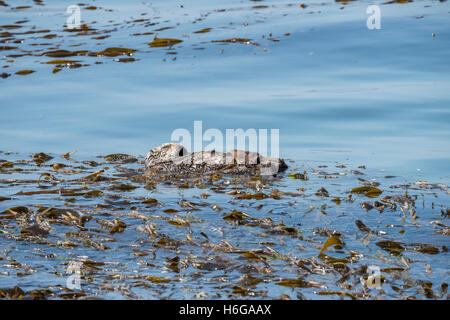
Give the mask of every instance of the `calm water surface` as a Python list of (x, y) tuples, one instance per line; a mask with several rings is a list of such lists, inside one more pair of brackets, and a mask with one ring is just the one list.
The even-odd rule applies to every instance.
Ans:
[[(450, 64), (448, 60), (450, 49), (450, 5), (436, 1), (422, 1), (406, 4), (381, 5), (382, 30), (367, 30), (365, 10), (369, 2), (361, 1), (344, 6), (330, 1), (322, 3), (310, 1), (306, 9), (289, 2), (263, 2), (269, 8), (251, 9), (256, 3), (249, 1), (234, 1), (226, 3), (193, 1), (181, 8), (178, 2), (133, 3), (125, 6), (117, 1), (108, 1), (103, 7), (114, 12), (82, 10), (82, 20), (99, 29), (116, 29), (106, 40), (92, 40), (93, 36), (56, 38), (51, 40), (37, 39), (33, 41), (58, 43), (61, 49), (76, 50), (70, 45), (81, 44), (77, 49), (101, 50), (107, 47), (120, 46), (139, 50), (134, 55), (140, 61), (126, 64), (114, 62), (112, 58), (83, 58), (91, 66), (52, 74), (51, 67), (38, 63), (44, 59), (33, 57), (18, 58), (6, 71), (13, 72), (23, 69), (34, 69), (36, 73), (26, 76), (13, 76), (1, 81), (0, 94), (2, 115), (0, 119), (1, 149), (5, 151), (31, 152), (42, 151), (61, 153), (76, 149), (83, 154), (122, 152), (142, 155), (150, 148), (170, 140), (171, 132), (178, 127), (193, 130), (193, 120), (202, 120), (204, 128), (280, 128), (280, 152), (287, 158), (307, 161), (348, 159), (382, 169), (386, 167), (414, 174), (418, 168), (428, 176), (448, 181), (450, 152), (449, 139)], [(49, 28), (60, 34), (67, 17), (63, 11), (71, 2), (59, 2), (17, 11), (4, 7), (0, 12), (1, 24), (11, 24), (19, 20), (28, 20), (23, 27)], [(164, 27), (175, 27), (158, 33), (158, 37), (179, 38), (184, 42), (175, 47), (176, 55), (167, 54), (168, 48), (150, 48), (147, 44), (154, 36), (130, 36)], [(234, 37), (254, 39), (260, 46), (240, 44), (219, 44), (210, 42)], [(144, 27), (138, 23), (124, 23), (145, 17), (158, 25)], [(204, 28), (213, 28), (209, 33), (193, 34)], [(24, 42), (23, 48), (32, 48), (30, 40)], [(94, 61), (104, 62), (95, 66)]]
[[(283, 1), (189, 1), (180, 6), (180, 1), (124, 2), (114, 1), (95, 1), (96, 10), (81, 9), (82, 22), (98, 30), (98, 34), (77, 35), (63, 30), (67, 17), (65, 11), (72, 1), (44, 1), (44, 5), (21, 9), (12, 8), (27, 3), (18, 1), (8, 7), (0, 7), (1, 32), (12, 33), (48, 29), (57, 37), (42, 38), (49, 32), (11, 35), (12, 39), (23, 39), (23, 43), (5, 42), (0, 45), (20, 47), (12, 50), (1, 50), (1, 72), (12, 74), (0, 82), (0, 158), (7, 160), (26, 159), (31, 153), (46, 152), (55, 156), (75, 149), (77, 161), (94, 159), (98, 155), (120, 152), (143, 156), (149, 149), (169, 141), (173, 129), (184, 128), (193, 131), (194, 120), (202, 120), (204, 129), (271, 128), (280, 129), (280, 155), (292, 161), (290, 167), (309, 170), (323, 164), (333, 168), (338, 163), (353, 169), (365, 164), (369, 178), (381, 180), (387, 175), (395, 175), (397, 180), (384, 182), (386, 186), (424, 179), (432, 183), (450, 184), (450, 2), (420, 1), (404, 4), (382, 4), (386, 1), (356, 1), (345, 5), (331, 1), (305, 1), (306, 9), (297, 2)], [(73, 56), (65, 58), (41, 56), (44, 52), (55, 50), (86, 50), (97, 52), (109, 47), (135, 48), (134, 62), (122, 63), (113, 60), (122, 57)], [(433, 266), (432, 280), (440, 283), (448, 280), (448, 252), (434, 259), (430, 254), (415, 273), (425, 278), (424, 262)], [(436, 209), (423, 209), (428, 232), (434, 232), (430, 224), (449, 203), (448, 193), (440, 192)], [(381, 10), (381, 30), (369, 30), (366, 26), (366, 6), (379, 3)], [(299, 216), (287, 212), (288, 199), (281, 204), (264, 200), (287, 225), (299, 223)], [(54, 66), (44, 63), (54, 59), (72, 59), (88, 65), (77, 68), (64, 68), (58, 73), (52, 73)], [(25, 287), (32, 288), (61, 282), (60, 277), (50, 277), (44, 281), (38, 273), (24, 278)], [(345, 192), (358, 185), (357, 175), (340, 178), (340, 187), (328, 182), (327, 191)], [(172, 47), (153, 48), (148, 45), (156, 34), (161, 38), (176, 38), (184, 41)], [(127, 252), (119, 242), (117, 256), (89, 254), (92, 260), (127, 261)], [(315, 220), (303, 222), (305, 229), (312, 229), (318, 224), (328, 225), (335, 220), (321, 214), (319, 210)], [(337, 229), (353, 236), (355, 215), (340, 220)], [(193, 297), (197, 287), (195, 280), (188, 291), (177, 292), (177, 285), (166, 295), (175, 298)], [(179, 199), (168, 186), (155, 196), (167, 204)], [(44, 205), (61, 204), (52, 195), (31, 197), (31, 202)], [(15, 205), (28, 205), (20, 197), (0, 203), (0, 211)], [(1, 196), (9, 196), (24, 190), (19, 184), (2, 188)], [(298, 182), (288, 179), (275, 186), (295, 192)], [(312, 205), (320, 207), (320, 201), (303, 199), (299, 205), (304, 213)], [(250, 44), (212, 42), (232, 38), (249, 38)], [(269, 298), (290, 292), (269, 285)], [(212, 200), (230, 209), (228, 198), (216, 194)], [(246, 233), (237, 229), (229, 229), (231, 239), (239, 239)], [(407, 242), (422, 241), (416, 229), (407, 236)], [(307, 189), (313, 197), (321, 182), (315, 179)], [(0, 284), (4, 287), (12, 286), (16, 281), (0, 276)], [(448, 246), (448, 237), (440, 235), (433, 244)], [(142, 188), (132, 193), (132, 197), (148, 197), (148, 192)], [(121, 244), (135, 241), (134, 234), (123, 234)], [(373, 217), (363, 221), (382, 226), (388, 223)], [(138, 290), (133, 293), (145, 298), (158, 297)], [(14, 73), (26, 69), (35, 70), (32, 74), (21, 76)], [(204, 224), (201, 230), (210, 235), (212, 225)], [(111, 298), (124, 298), (119, 293), (101, 294)], [(431, 207), (432, 191), (423, 197)], [(23, 28), (15, 29), (4, 27), (18, 23)], [(366, 250), (359, 241), (353, 250)], [(208, 33), (193, 33), (204, 28), (212, 28)], [(52, 260), (41, 262), (58, 269)], [(20, 176), (2, 174), (3, 180)], [(305, 254), (318, 254), (309, 246)], [(305, 296), (318, 298), (311, 289)], [(7, 55), (33, 53), (19, 58)], [(29, 178), (39, 179), (40, 169)], [(188, 199), (195, 194), (187, 192), (181, 196)], [(85, 255), (81, 247), (74, 255)], [(288, 240), (288, 245), (296, 246), (295, 240)], [(249, 207), (251, 214), (259, 217), (258, 213)], [(212, 285), (205, 291), (214, 292), (212, 279)], [(107, 39), (93, 39), (108, 34)], [(93, 205), (87, 200), (79, 205)], [(181, 231), (173, 236), (185, 237)], [(398, 217), (389, 223), (400, 223)], [(15, 253), (25, 250), (19, 246)], [(174, 255), (168, 252), (164, 259)]]

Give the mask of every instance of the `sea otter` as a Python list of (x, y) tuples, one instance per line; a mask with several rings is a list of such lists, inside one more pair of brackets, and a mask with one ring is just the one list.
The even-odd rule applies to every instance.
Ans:
[(288, 167), (283, 159), (279, 158), (266, 157), (254, 152), (235, 150), (226, 153), (213, 150), (196, 152), (189, 153), (182, 145), (175, 143), (166, 143), (149, 151), (145, 159), (145, 164), (148, 171), (157, 174), (176, 174), (191, 175), (208, 174), (218, 172), (230, 174), (249, 175), (274, 175), (287, 169)]

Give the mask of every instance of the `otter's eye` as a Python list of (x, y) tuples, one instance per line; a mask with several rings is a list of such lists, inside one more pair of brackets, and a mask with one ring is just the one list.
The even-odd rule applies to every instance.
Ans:
[(179, 152), (178, 156), (182, 157), (184, 154), (184, 149), (181, 149)]
[(257, 157), (257, 164), (260, 164), (261, 163), (260, 158), (261, 157)]

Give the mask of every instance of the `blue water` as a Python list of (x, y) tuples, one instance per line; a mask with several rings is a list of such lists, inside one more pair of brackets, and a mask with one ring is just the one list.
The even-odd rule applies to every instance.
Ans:
[[(66, 43), (84, 43), (79, 49), (96, 49), (111, 46), (122, 46), (139, 50), (134, 56), (141, 61), (125, 64), (113, 62), (113, 58), (80, 57), (86, 62), (101, 61), (105, 64), (64, 71), (54, 75), (49, 66), (37, 63), (42, 57), (26, 57), (16, 60), (6, 71), (33, 69), (38, 72), (27, 76), (13, 76), (0, 82), (1, 117), (0, 122), (1, 150), (25, 152), (43, 151), (60, 153), (75, 149), (82, 154), (121, 152), (144, 154), (148, 149), (170, 140), (171, 132), (178, 127), (193, 130), (193, 120), (202, 120), (204, 128), (244, 128), (280, 128), (280, 154), (294, 160), (349, 160), (381, 169), (390, 168), (412, 174), (419, 168), (425, 175), (449, 181), (450, 65), (450, 5), (436, 1), (422, 1), (406, 4), (381, 5), (381, 30), (369, 30), (366, 26), (366, 6), (374, 2), (360, 1), (344, 6), (328, 1), (322, 5), (314, 1), (306, 2), (309, 6), (304, 10), (297, 5), (287, 6), (288, 2), (264, 1), (265, 9), (250, 9), (254, 2), (232, 1), (226, 4), (194, 2), (179, 8), (177, 2), (151, 3), (150, 7), (136, 3), (125, 6), (117, 1), (104, 3), (114, 12), (82, 11), (82, 19), (91, 26), (107, 28), (109, 18), (120, 26), (107, 40), (96, 41), (87, 36), (70, 39), (66, 36), (61, 48), (67, 48)], [(43, 7), (44, 21), (37, 8), (13, 12), (7, 8), (0, 9), (0, 19), (4, 25), (25, 18), (31, 20), (25, 24), (61, 31), (66, 18), (63, 1)], [(131, 33), (150, 31), (165, 26), (177, 27), (157, 33), (159, 37), (176, 37), (185, 41), (177, 49), (176, 61), (166, 54), (167, 48), (150, 48), (147, 44), (154, 36), (132, 37)], [(123, 22), (139, 18), (146, 11), (148, 19), (162, 23), (146, 28), (133, 27)], [(224, 45), (209, 42), (234, 37), (246, 37), (262, 44), (258, 46), (237, 43)], [(191, 33), (206, 27), (214, 28), (211, 32), (202, 34)], [(193, 24), (194, 19), (209, 13), (204, 20)], [(279, 42), (267, 41), (270, 32)], [(223, 12), (212, 11), (223, 8), (235, 9)], [(194, 50), (194, 45), (205, 50)]]
[[(364, 253), (364, 257), (350, 268), (373, 263), (386, 267), (405, 267), (405, 263), (376, 246), (374, 242), (387, 239), (404, 242), (412, 246), (404, 255), (412, 266), (406, 270), (414, 280), (432, 281), (436, 293), (442, 282), (448, 282), (448, 235), (438, 234), (434, 221), (448, 222), (442, 213), (449, 207), (448, 189), (438, 186), (416, 188), (410, 184), (408, 194), (417, 198), (418, 225), (396, 210), (364, 211), (360, 202), (377, 200), (354, 194), (354, 202), (333, 203), (333, 197), (347, 198), (351, 189), (361, 185), (360, 177), (381, 183), (382, 197), (405, 195), (404, 185), (419, 180), (448, 185), (450, 180), (450, 3), (437, 1), (416, 1), (405, 4), (387, 4), (383, 1), (352, 1), (346, 5), (332, 1), (302, 1), (307, 7), (300, 7), (301, 2), (279, 1), (190, 1), (181, 7), (179, 1), (130, 2), (101, 0), (90, 4), (101, 8), (91, 11), (82, 8), (82, 22), (99, 30), (99, 35), (77, 35), (63, 31), (67, 16), (65, 12), (71, 1), (44, 1), (44, 5), (18, 10), (10, 7), (29, 4), (23, 0), (8, 6), (0, 8), (0, 46), (18, 46), (16, 50), (0, 50), (0, 72), (12, 75), (0, 81), (0, 159), (14, 162), (14, 168), (0, 169), (0, 196), (12, 198), (0, 203), (0, 212), (14, 206), (27, 206), (36, 213), (36, 205), (76, 208), (92, 216), (113, 220), (117, 215), (128, 225), (124, 234), (114, 234), (115, 242), (107, 243), (113, 249), (101, 251), (81, 245), (71, 249), (16, 240), (23, 226), (13, 220), (1, 219), (1, 248), (0, 287), (19, 285), (26, 290), (66, 284), (66, 262), (84, 257), (107, 264), (91, 284), (84, 283), (87, 294), (111, 298), (127, 298), (117, 287), (129, 285), (135, 295), (142, 298), (195, 298), (194, 294), (204, 289), (212, 299), (226, 277), (229, 294), (244, 272), (231, 267), (226, 271), (200, 272), (189, 259), (211, 261), (213, 255), (222, 256), (242, 268), (247, 262), (238, 255), (206, 251), (202, 248), (184, 244), (182, 250), (158, 249), (154, 266), (147, 266), (131, 254), (132, 250), (153, 248), (146, 235), (135, 230), (145, 222), (127, 215), (135, 209), (155, 222), (159, 232), (181, 241), (186, 240), (186, 230), (169, 224), (164, 209), (177, 208), (183, 219), (202, 219), (192, 223), (194, 241), (203, 241), (200, 231), (208, 235), (211, 243), (220, 244), (223, 238), (247, 250), (261, 248), (263, 239), (274, 242), (273, 247), (281, 253), (302, 258), (316, 257), (327, 237), (316, 233), (317, 227), (342, 231), (346, 242), (345, 251), (331, 251), (335, 256), (353, 250)], [(176, 128), (184, 128), (193, 133), (195, 120), (202, 121), (203, 129), (216, 128), (225, 133), (226, 129), (280, 129), (280, 155), (288, 160), (289, 173), (308, 171), (309, 182), (282, 177), (262, 190), (268, 193), (274, 188), (304, 195), (297, 197), (283, 196), (281, 200), (238, 201), (230, 195), (214, 193), (207, 200), (199, 198), (200, 189), (180, 189), (176, 186), (158, 185), (157, 190), (147, 190), (142, 183), (132, 192), (111, 191), (109, 182), (87, 183), (89, 190), (101, 189), (106, 195), (98, 198), (75, 197), (75, 202), (67, 204), (68, 198), (57, 194), (16, 195), (22, 191), (33, 192), (50, 188), (76, 188), (85, 185), (74, 180), (107, 166), (106, 177), (122, 177), (122, 168), (103, 162), (97, 167), (80, 168), (79, 160), (103, 161), (95, 156), (119, 152), (143, 156), (150, 149), (168, 141)], [(305, 238), (275, 235), (262, 239), (261, 228), (235, 225), (223, 219), (223, 215), (236, 208), (260, 219), (268, 217), (299, 229)], [(116, 57), (77, 56), (65, 58), (44, 57), (42, 53), (57, 49), (99, 51), (109, 47), (135, 48), (135, 62), (119, 63)], [(274, 285), (279, 277), (296, 278), (299, 270), (278, 260), (269, 260), (274, 269), (257, 288), (267, 290), (267, 298), (277, 298), (282, 294), (295, 295), (293, 289)], [(176, 278), (162, 293), (135, 286), (135, 273)], [(418, 283), (399, 294), (389, 287), (408, 280), (387, 277), (393, 281), (383, 286), (388, 298), (422, 295)], [(381, 9), (381, 30), (369, 30), (366, 26), (366, 7), (377, 3)], [(192, 213), (176, 204), (180, 199), (220, 204), (224, 209), (221, 214), (206, 206)], [(387, 232), (365, 245), (354, 221), (361, 219), (372, 229)], [(78, 60), (89, 66), (52, 73), (54, 66), (44, 63), (54, 59)], [(153, 48), (148, 45), (156, 35), (132, 35), (153, 31), (160, 37), (184, 40), (172, 48)], [(189, 268), (177, 275), (166, 268), (166, 259), (175, 255), (189, 262)], [(337, 285), (338, 274), (331, 272), (311, 277), (327, 285), (329, 290), (346, 290)], [(48, 153), (56, 157), (44, 166), (21, 162), (35, 152)], [(57, 224), (46, 240), (55, 242), (67, 240), (66, 232), (78, 229)], [(412, 244), (421, 242), (440, 247), (438, 256), (417, 252)], [(62, 161), (77, 172), (65, 174), (50, 167)], [(37, 184), (29, 179), (44, 180), (46, 171), (59, 178), (57, 182)], [(152, 196), (163, 204), (149, 209), (140, 202)], [(231, 38), (249, 38), (250, 44), (212, 42)], [(316, 295), (316, 288), (301, 290), (308, 299), (331, 298)], [(331, 193), (329, 198), (317, 197), (316, 192), (322, 185)], [(330, 179), (316, 172), (324, 164), (328, 173), (339, 172)], [(77, 150), (71, 162), (57, 155)], [(17, 274), (25, 264), (32, 268), (23, 278)], [(129, 278), (110, 280), (113, 273), (125, 273)], [(28, 69), (37, 71), (25, 76), (15, 75), (17, 71)], [(6, 264), (16, 258), (23, 266), (15, 268)], [(19, 30), (2, 27), (21, 21)], [(35, 55), (11, 58), (7, 55), (24, 53)], [(55, 254), (54, 258), (42, 258), (46, 250)], [(204, 28), (213, 28), (209, 33), (193, 33)], [(43, 29), (52, 30), (44, 33), (23, 33)], [(364, 176), (354, 175), (353, 169), (364, 171)], [(52, 39), (41, 38), (49, 33), (58, 35)], [(432, 273), (426, 272), (424, 263), (431, 265)], [(111, 36), (103, 40), (91, 38), (103, 35)], [(116, 289), (103, 288), (110, 281)], [(131, 169), (140, 169), (142, 164), (132, 164)], [(17, 33), (9, 38), (3, 32)], [(137, 19), (151, 19), (143, 22), (132, 22)], [(162, 32), (155, 29), (173, 27)]]

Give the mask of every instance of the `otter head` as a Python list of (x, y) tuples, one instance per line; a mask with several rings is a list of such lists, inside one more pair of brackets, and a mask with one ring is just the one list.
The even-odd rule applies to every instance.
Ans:
[(146, 167), (151, 167), (163, 163), (172, 162), (176, 159), (184, 156), (188, 154), (188, 150), (181, 145), (176, 143), (167, 143), (158, 147), (151, 149), (146, 156), (145, 161)]

